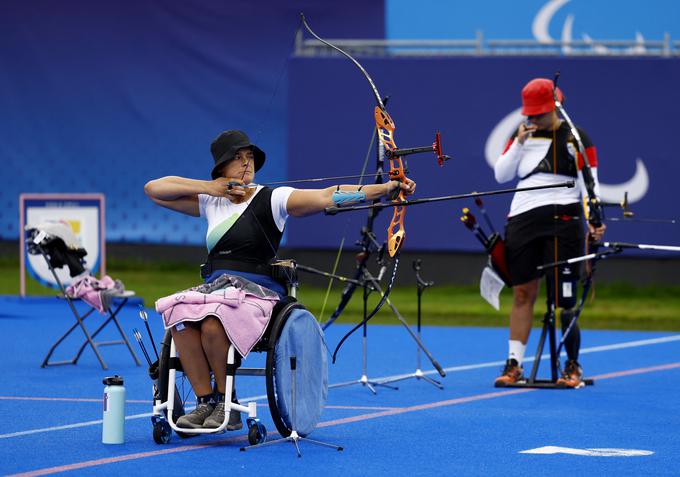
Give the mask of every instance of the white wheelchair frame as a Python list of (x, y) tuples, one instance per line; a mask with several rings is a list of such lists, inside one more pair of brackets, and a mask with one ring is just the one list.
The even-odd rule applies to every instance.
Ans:
[[(153, 432), (154, 441), (159, 444), (169, 443), (171, 434), (170, 429), (174, 430), (181, 438), (193, 435), (221, 433), (226, 429), (231, 411), (247, 413), (248, 440), (251, 445), (262, 444), (266, 439), (267, 433), (266, 428), (257, 417), (257, 402), (248, 402), (246, 406), (231, 402), (235, 375), (262, 376), (267, 377), (267, 395), (271, 414), (277, 429), (282, 436), (287, 437), (296, 432), (285, 424), (278, 413), (278, 409), (274, 410), (272, 406), (277, 407), (273, 381), (274, 371), (271, 357), (277, 340), (283, 326), (279, 317), (289, 313), (296, 308), (305, 308), (296, 301), (298, 283), (295, 272), (295, 264), (292, 260), (280, 261), (280, 266), (290, 267), (292, 272), (288, 278), (289, 297), (282, 300), (283, 304), (272, 316), (268, 328), (271, 333), (260, 341), (267, 339), (268, 346), (266, 350), (267, 354), (267, 366), (263, 368), (236, 368), (235, 347), (230, 343), (227, 356), (227, 368), (225, 388), (225, 418), (218, 428), (184, 428), (177, 425), (174, 416), (177, 392), (176, 383), (177, 368), (179, 361), (174, 341), (170, 336), (170, 346), (168, 359), (167, 401), (162, 401), (162, 392), (154, 386), (154, 402), (152, 414)], [(158, 367), (158, 380), (162, 371), (160, 361), (164, 360), (165, 347), (162, 346)], [(275, 335), (273, 342), (270, 338)]]

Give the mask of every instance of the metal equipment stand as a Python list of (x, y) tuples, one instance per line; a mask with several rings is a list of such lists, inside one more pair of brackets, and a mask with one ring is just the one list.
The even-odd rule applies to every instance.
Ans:
[(291, 380), (291, 405), (292, 409), (291, 416), (292, 420), (291, 424), (292, 430), (290, 436), (250, 446), (240, 448), (241, 451), (245, 451), (249, 449), (259, 448), (283, 442), (292, 442), (295, 447), (298, 458), (302, 457), (299, 445), (300, 441), (308, 442), (317, 445), (334, 449), (338, 451), (342, 451), (344, 447), (300, 436), (297, 431), (296, 418), (296, 356), (290, 356)]
[[(377, 394), (376, 387), (384, 387), (389, 389), (398, 390), (398, 387), (381, 382), (369, 379), (367, 373), (367, 325), (365, 322), (362, 328), (362, 373), (360, 378), (356, 380), (329, 385), (329, 389), (349, 386), (351, 385), (360, 384), (368, 388), (373, 394)], [(365, 319), (367, 315), (367, 304), (369, 295), (374, 289), (371, 283), (378, 281), (366, 268), (364, 263), (362, 272), (363, 306), (363, 318)]]
[[(421, 306), (422, 294), (426, 288), (434, 285), (434, 281), (424, 281), (420, 275), (421, 265), (421, 260), (418, 259), (413, 262), (413, 268), (415, 272), (417, 284), (417, 335), (420, 340), (421, 336)], [(414, 378), (418, 380), (423, 380), (443, 390), (444, 386), (438, 381), (431, 378), (423, 373), (421, 369), (421, 351), (420, 347), (416, 347), (416, 368), (415, 372), (390, 379), (385, 381), (381, 381), (382, 384), (395, 382), (407, 379)]]
[[(67, 364), (76, 365), (87, 345), (91, 347), (103, 370), (109, 369), (99, 351), (99, 346), (118, 345), (126, 345), (137, 367), (141, 365), (117, 318), (117, 314), (126, 304), (128, 300), (128, 296), (124, 296), (120, 297), (120, 301), (114, 310), (109, 307), (106, 311), (108, 316), (104, 321), (91, 335), (85, 326), (84, 320), (95, 311), (94, 307), (81, 316), (75, 306), (72, 299), (68, 294), (63, 284), (59, 278), (47, 255), (47, 253), (40, 244), (36, 244), (39, 250), (46, 262), (59, 288), (63, 297), (67, 302), (75, 318), (76, 322), (58, 339), (52, 345), (43, 360), (40, 366), (42, 368)], [(85, 339), (72, 359), (59, 361), (49, 361), (58, 346), (79, 326), (83, 332)], [(112, 321), (117, 329), (121, 339), (112, 341), (95, 341), (96, 336)]]
[[(560, 368), (559, 361), (559, 357), (556, 345), (557, 340), (555, 327), (556, 321), (555, 317), (556, 313), (555, 303), (553, 299), (554, 294), (548, 291), (548, 309), (543, 318), (543, 326), (532, 368), (529, 378), (512, 384), (508, 384), (499, 387), (541, 388), (554, 389), (572, 389), (565, 386), (558, 385), (557, 382)], [(550, 349), (550, 379), (536, 379), (546, 339), (548, 337)], [(583, 379), (584, 385), (594, 385), (594, 379)]]

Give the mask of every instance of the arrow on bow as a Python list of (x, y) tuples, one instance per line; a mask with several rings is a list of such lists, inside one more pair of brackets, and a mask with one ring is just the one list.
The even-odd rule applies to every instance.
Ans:
[[(470, 198), (495, 195), (550, 188), (573, 188), (576, 183), (572, 180), (549, 185), (502, 189), (480, 192), (474, 192), (445, 196), (408, 200), (398, 203), (401, 207), (452, 200), (456, 200)], [(340, 207), (329, 207), (324, 210), (325, 214), (332, 215), (342, 212), (372, 209), (380, 209), (394, 206), (394, 202), (382, 202), (374, 204), (358, 206)]]

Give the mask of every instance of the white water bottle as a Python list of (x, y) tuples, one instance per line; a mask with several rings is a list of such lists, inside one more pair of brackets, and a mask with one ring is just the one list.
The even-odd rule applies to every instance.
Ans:
[(117, 375), (103, 379), (103, 384), (105, 384), (103, 400), (103, 415), (102, 442), (105, 444), (122, 444), (124, 441), (124, 432), (125, 414), (124, 410), (125, 404), (125, 390), (123, 378)]

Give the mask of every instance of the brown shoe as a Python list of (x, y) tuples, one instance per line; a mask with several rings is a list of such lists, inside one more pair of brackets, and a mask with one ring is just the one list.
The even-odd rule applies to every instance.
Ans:
[(505, 387), (512, 384), (516, 383), (523, 379), (523, 369), (518, 363), (515, 359), (508, 359), (506, 363), (502, 373), (495, 381), (494, 386), (497, 387)]
[(585, 386), (583, 379), (583, 371), (577, 360), (568, 360), (565, 364), (564, 370), (561, 377), (557, 380), (556, 384), (559, 386), (571, 388), (579, 388)]
[(209, 403), (199, 403), (193, 411), (178, 418), (176, 423), (179, 428), (199, 429), (203, 427), (204, 421), (213, 413), (214, 409), (213, 405)]
[[(215, 407), (211, 415), (207, 418), (205, 420), (202, 427), (207, 428), (215, 429), (221, 426), (225, 419), (225, 405), (224, 401), (220, 401)], [(228, 422), (226, 428), (227, 431), (240, 430), (243, 426), (240, 412), (233, 410), (235, 411), (230, 411)]]

